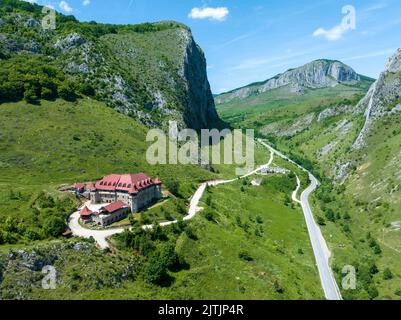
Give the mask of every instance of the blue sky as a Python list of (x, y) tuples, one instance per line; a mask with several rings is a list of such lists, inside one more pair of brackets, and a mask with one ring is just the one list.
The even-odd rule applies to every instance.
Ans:
[[(347, 63), (359, 73), (376, 78), (384, 68), (387, 59), (397, 48), (401, 47), (401, 1), (397, 0), (280, 0), (119, 0), (108, 1), (102, 0), (37, 0), (41, 4), (50, 4), (63, 13), (75, 15), (79, 20), (121, 24), (172, 20), (180, 21), (191, 27), (196, 40), (204, 50), (208, 63), (208, 72), (213, 92), (217, 93), (229, 90), (257, 81), (264, 80), (286, 70), (320, 58), (336, 59)], [(341, 28), (342, 21), (346, 14), (342, 14), (342, 8), (347, 5), (355, 7), (356, 21), (355, 28)]]

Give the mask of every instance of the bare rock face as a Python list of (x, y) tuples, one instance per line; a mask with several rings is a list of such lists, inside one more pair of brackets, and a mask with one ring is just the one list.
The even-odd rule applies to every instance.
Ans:
[(317, 60), (296, 69), (290, 70), (269, 80), (259, 89), (259, 93), (289, 85), (297, 85), (303, 87), (316, 89), (317, 88), (322, 88), (335, 86), (341, 83), (355, 83), (360, 80), (359, 75), (351, 68), (342, 63), (337, 61), (321, 60)]
[(387, 64), (386, 70), (382, 72), (378, 80), (372, 85), (367, 94), (358, 104), (357, 109), (361, 109), (365, 110), (365, 116), (366, 118), (364, 126), (353, 146), (354, 149), (361, 149), (365, 144), (366, 135), (369, 131), (372, 124), (379, 118), (394, 111), (388, 107), (401, 98), (401, 49), (398, 49), (396, 53), (390, 58)]
[(338, 61), (326, 60), (317, 60), (298, 68), (289, 70), (270, 79), (262, 83), (254, 84), (226, 93), (216, 97), (216, 102), (219, 104), (229, 102), (236, 99), (243, 99), (253, 95), (255, 95), (279, 88), (288, 87), (291, 93), (296, 93), (303, 94), (306, 88), (314, 89), (332, 87), (342, 84), (355, 84), (361, 80), (361, 77), (350, 67)]
[(351, 105), (339, 105), (341, 106), (337, 106), (329, 107), (321, 112), (318, 117), (318, 122), (322, 122), (323, 120), (343, 114), (354, 114), (359, 112), (359, 110), (355, 108)]
[[(19, 53), (41, 54), (52, 60), (55, 68), (59, 69), (72, 82), (82, 82), (91, 87), (92, 97), (105, 103), (110, 107), (150, 127), (166, 128), (170, 120), (177, 121), (181, 128), (203, 129), (220, 128), (222, 123), (218, 116), (207, 76), (206, 61), (203, 51), (195, 42), (190, 29), (185, 25), (172, 21), (166, 21), (131, 26), (123, 32), (117, 32), (125, 27), (112, 26), (96, 33), (80, 29), (77, 19), (68, 34), (60, 32), (60, 28), (53, 32), (40, 30), (40, 20), (22, 9), (18, 14), (8, 13), (0, 18), (0, 24), (11, 24), (15, 30), (20, 28), (24, 31), (28, 27), (37, 37), (27, 37), (24, 32), (10, 32), (3, 27), (0, 33), (0, 60)], [(47, 50), (51, 47), (57, 50)]]
[(76, 33), (72, 33), (65, 37), (65, 38), (58, 40), (54, 46), (56, 48), (63, 52), (65, 52), (69, 50), (85, 43), (85, 39), (78, 34)]
[(207, 76), (207, 66), (205, 57), (203, 51), (195, 42), (190, 31), (181, 28), (180, 32), (185, 44), (183, 65), (182, 74), (184, 77), (186, 83), (187, 99), (184, 110), (184, 120), (186, 125), (196, 130), (214, 127), (219, 127), (220, 120), (218, 116)]
[(34, 18), (30, 18), (23, 24), (27, 27), (36, 27), (40, 25), (40, 23), (36, 20)]
[(386, 68), (388, 72), (393, 72), (393, 73), (397, 72), (401, 72), (401, 48), (399, 48), (396, 52), (389, 60), (387, 64)]

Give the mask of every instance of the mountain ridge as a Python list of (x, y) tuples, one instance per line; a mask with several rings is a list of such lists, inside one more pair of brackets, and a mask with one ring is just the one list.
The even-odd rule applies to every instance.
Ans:
[(365, 113), (366, 120), (363, 128), (353, 146), (354, 149), (359, 149), (363, 147), (365, 142), (365, 139), (374, 120), (379, 118), (386, 114), (393, 112), (400, 105), (401, 101), (401, 48), (399, 48), (388, 60), (385, 70), (381, 73), (379, 77), (372, 85), (368, 93), (359, 103), (357, 107), (366, 110)]
[[(181, 23), (170, 21), (132, 25), (99, 24), (95, 22), (80, 22), (72, 16), (66, 16), (56, 13), (56, 30), (43, 30), (40, 22), (43, 17), (42, 6), (14, 0), (5, 0), (0, 5), (0, 59), (2, 84), (0, 89), (1, 97), (12, 97), (2, 102), (18, 101), (24, 99), (37, 102), (44, 98), (57, 98), (64, 89), (67, 97), (91, 96), (122, 113), (127, 115), (149, 127), (165, 127), (170, 119), (177, 121), (180, 127), (189, 127), (195, 129), (218, 127), (221, 123), (216, 111), (206, 71), (206, 60), (202, 50), (195, 41), (190, 28)], [(32, 72), (29, 67), (15, 78), (13, 65), (25, 66), (17, 59), (21, 57), (25, 60), (35, 59), (34, 65), (42, 65), (45, 70), (49, 64), (54, 68), (50, 71), (60, 75), (57, 80), (48, 78), (43, 70), (37, 70), (29, 77), (21, 77)], [(8, 63), (8, 70), (4, 67)]]
[(374, 79), (358, 74), (349, 66), (337, 60), (319, 59), (296, 68), (291, 68), (286, 71), (264, 81), (256, 82), (250, 84), (221, 94), (215, 98), (217, 104), (229, 102), (235, 99), (243, 99), (253, 95), (257, 95), (272, 90), (287, 86), (290, 86), (288, 91), (302, 93), (305, 88), (316, 89), (331, 87), (341, 84), (350, 85), (355, 85), (362, 81), (373, 81)]

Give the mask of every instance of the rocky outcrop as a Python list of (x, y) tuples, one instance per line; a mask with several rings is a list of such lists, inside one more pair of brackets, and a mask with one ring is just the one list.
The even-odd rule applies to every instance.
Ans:
[(261, 93), (284, 86), (291, 85), (315, 89), (335, 86), (341, 83), (349, 83), (354, 84), (360, 80), (360, 76), (351, 68), (342, 63), (337, 61), (321, 60), (317, 60), (296, 69), (290, 70), (269, 80), (257, 90)]
[(367, 94), (358, 104), (357, 109), (365, 110), (365, 116), (366, 118), (364, 126), (353, 146), (355, 150), (363, 148), (365, 144), (366, 137), (373, 123), (379, 118), (394, 111), (395, 104), (401, 97), (401, 49), (398, 49), (397, 51), (388, 61), (385, 71), (381, 73), (379, 79), (372, 85)]
[[(221, 122), (217, 114), (206, 71), (206, 60), (203, 52), (194, 40), (190, 29), (184, 25), (173, 21), (127, 26), (90, 24), (85, 26), (73, 18), (59, 19), (56, 30), (46, 32), (41, 28), (40, 17), (32, 12), (41, 12), (40, 6), (35, 5), (28, 11), (8, 12), (1, 16), (0, 24), (12, 25), (12, 28), (0, 28), (0, 60), (12, 58), (17, 54), (32, 54), (45, 56), (60, 73), (64, 73), (66, 80), (74, 85), (76, 95), (87, 94), (120, 112), (149, 127), (167, 128), (170, 120), (176, 120), (181, 128), (192, 128), (197, 130), (205, 128), (220, 127)], [(27, 27), (35, 36), (25, 37)]]
[(32, 39), (22, 38), (17, 37), (13, 35), (1, 34), (0, 32), (0, 52), (5, 55), (8, 55), (24, 51), (29, 52), (35, 54), (39, 52), (39, 45), (37, 41)]
[(267, 125), (261, 129), (261, 133), (268, 135), (273, 134), (280, 137), (290, 137), (302, 132), (311, 126), (315, 119), (315, 114), (311, 113), (304, 116), (299, 119), (293, 123), (289, 125), (285, 123), (279, 122)]
[(228, 102), (232, 100), (245, 98), (255, 94), (260, 94), (277, 88), (288, 87), (289, 92), (302, 94), (306, 88), (313, 89), (332, 87), (336, 86), (339, 84), (356, 84), (361, 80), (361, 76), (356, 73), (352, 68), (338, 61), (326, 60), (317, 60), (298, 68), (289, 70), (270, 79), (262, 83), (250, 85), (221, 95), (216, 98), (216, 102), (219, 104)]
[(339, 105), (341, 106), (329, 107), (320, 113), (318, 117), (318, 122), (320, 122), (326, 119), (344, 114), (354, 114), (358, 112), (358, 111), (354, 106), (350, 105)]
[(195, 42), (191, 34), (188, 30), (182, 29), (179, 31), (185, 43), (185, 49), (183, 63), (183, 70), (182, 75), (184, 76), (187, 95), (188, 98), (185, 104), (184, 115), (185, 124), (191, 128), (198, 130), (201, 129), (215, 127), (219, 127), (220, 120), (216, 111), (213, 97), (207, 75), (207, 66), (204, 54), (200, 47)]
[(393, 72), (391, 73), (401, 72), (401, 48), (399, 48), (396, 52), (389, 60), (386, 67), (387, 72)]
[(87, 41), (77, 33), (73, 33), (63, 38), (58, 40), (55, 44), (54, 47), (62, 51), (63, 52), (65, 52), (85, 43)]

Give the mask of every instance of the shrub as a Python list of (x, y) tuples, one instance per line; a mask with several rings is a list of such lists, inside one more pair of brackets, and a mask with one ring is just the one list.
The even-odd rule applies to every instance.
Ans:
[(330, 208), (325, 214), (326, 219), (334, 223), (335, 221), (335, 217), (334, 213)]
[(393, 275), (390, 269), (388, 268), (386, 268), (383, 273), (383, 279), (385, 280), (389, 280), (393, 279)]
[(282, 294), (283, 294), (285, 290), (284, 289), (280, 283), (276, 280), (274, 282), (274, 288), (277, 293)]
[(197, 239), (198, 241), (198, 239), (197, 235), (196, 235), (191, 227), (187, 226), (185, 230), (185, 233), (188, 237), (189, 238), (196, 241)]
[(39, 97), (37, 93), (38, 90), (35, 88), (31, 86), (29, 86), (25, 89), (24, 96), (24, 100), (28, 102), (29, 103), (34, 103), (38, 101), (39, 99)]
[(376, 287), (375, 286), (371, 286), (368, 290), (369, 297), (373, 300), (374, 299), (378, 297), (379, 295), (379, 293)]
[(56, 237), (60, 236), (63, 231), (64, 231), (66, 227), (66, 223), (65, 220), (59, 217), (55, 216), (50, 216), (45, 219), (43, 226), (44, 231), (48, 237)]
[(49, 195), (43, 194), (45, 193), (40, 193), (35, 203), (38, 207), (42, 209), (49, 208), (54, 208), (55, 206), (55, 202), (53, 198)]
[(168, 270), (174, 268), (179, 264), (179, 260), (178, 256), (175, 252), (175, 246), (170, 243), (165, 245), (164, 245), (159, 249), (151, 254), (147, 263), (144, 269), (144, 272), (146, 280), (153, 284), (160, 285), (168, 285), (170, 278), (168, 274)]
[(249, 253), (245, 251), (241, 251), (239, 254), (239, 258), (242, 260), (249, 262), (255, 261), (254, 260)]
[(319, 216), (317, 219), (317, 223), (321, 226), (325, 226), (326, 225), (325, 221), (323, 217)]
[(346, 223), (343, 227), (343, 231), (346, 233), (350, 233), (351, 231), (350, 226), (347, 224)]
[(41, 90), (41, 97), (46, 100), (50, 100), (55, 98), (56, 97), (56, 93), (52, 90), (46, 87), (43, 87)]
[(168, 190), (175, 196), (179, 198), (181, 198), (181, 195), (179, 189), (180, 189), (180, 185), (179, 181), (173, 180), (175, 181), (168, 182), (167, 185)]
[(69, 82), (65, 82), (60, 86), (58, 90), (59, 96), (63, 99), (67, 101), (75, 101), (77, 97), (76, 92), (75, 94), (75, 89), (73, 84)]
[(144, 272), (146, 280), (153, 284), (159, 285), (163, 284), (168, 276), (167, 269), (163, 262), (158, 259), (160, 258), (156, 255), (153, 255), (149, 260), (144, 269)]
[(27, 239), (33, 241), (40, 240), (42, 239), (41, 235), (39, 231), (33, 228), (30, 228), (26, 230), (25, 234), (24, 234)]
[(214, 211), (208, 210), (206, 210), (204, 215), (207, 220), (211, 222), (215, 222), (215, 216), (213, 212)]
[(343, 217), (345, 220), (350, 220), (351, 218), (351, 216), (347, 213), (345, 213)]
[(92, 97), (95, 96), (96, 93), (95, 90), (90, 84), (85, 83), (81, 85), (79, 90), (81, 94)]

